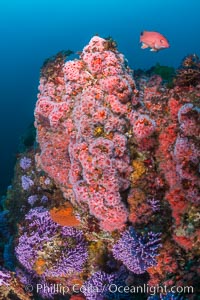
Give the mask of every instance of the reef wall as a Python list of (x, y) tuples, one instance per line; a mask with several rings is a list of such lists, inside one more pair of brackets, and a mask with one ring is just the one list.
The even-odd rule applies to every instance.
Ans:
[[(62, 294), (62, 290), (55, 295), (55, 290), (45, 288), (36, 291), (36, 284), (48, 287), (56, 283), (69, 288), (65, 291), (68, 299), (105, 299), (133, 299), (130, 288), (144, 284), (151, 286), (165, 285), (169, 288), (168, 293), (159, 294), (152, 298), (148, 292), (133, 296), (137, 299), (196, 299), (199, 274), (199, 232), (200, 213), (199, 209), (200, 119), (200, 84), (199, 80), (200, 68), (199, 58), (191, 56), (184, 60), (174, 79), (173, 85), (169, 87), (160, 76), (135, 76), (128, 66), (127, 61), (117, 49), (116, 44), (111, 38), (105, 39), (94, 36), (80, 54), (79, 59), (67, 60), (68, 52), (61, 52), (45, 62), (41, 70), (38, 99), (35, 110), (35, 123), (38, 146), (29, 148), (26, 152), (20, 154), (16, 166), (13, 184), (4, 200), (4, 206), (8, 211), (10, 223), (18, 225), (13, 227), (16, 263), (13, 273), (3, 268), (0, 272), (0, 295), (23, 293), (21, 299), (57, 299), (57, 294)], [(190, 285), (194, 287), (194, 293), (171, 295), (170, 286), (185, 286)], [(123, 293), (112, 293), (108, 286), (123, 286)], [(24, 297), (23, 287), (33, 286)], [(5, 236), (5, 243), (9, 246), (9, 239)], [(13, 274), (18, 278), (14, 282)]]

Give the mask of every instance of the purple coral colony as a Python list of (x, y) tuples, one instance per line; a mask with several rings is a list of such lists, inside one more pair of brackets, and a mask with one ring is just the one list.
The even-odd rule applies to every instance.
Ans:
[(12, 185), (1, 202), (0, 222), (2, 243), (1, 248), (3, 266), (0, 270), (0, 299), (69, 299), (73, 300), (152, 299), (198, 299), (198, 284), (200, 280), (199, 250), (200, 246), (199, 176), (200, 154), (200, 61), (196, 55), (190, 55), (184, 59), (182, 64), (170, 82), (162, 78), (162, 74), (139, 72), (133, 73), (123, 55), (117, 50), (115, 41), (110, 38), (104, 39), (95, 35), (81, 53), (79, 59), (69, 60), (70, 51), (62, 51), (45, 62), (41, 69), (38, 99), (35, 108), (35, 125), (37, 136), (33, 146), (29, 146), (24, 153), (19, 154)]

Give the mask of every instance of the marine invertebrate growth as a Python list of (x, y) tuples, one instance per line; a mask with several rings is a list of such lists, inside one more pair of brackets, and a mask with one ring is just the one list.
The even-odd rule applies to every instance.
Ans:
[(74, 228), (64, 226), (62, 227), (52, 221), (48, 211), (42, 208), (36, 208), (30, 210), (25, 219), (28, 224), (27, 228), (24, 227), (15, 250), (16, 251), (16, 255), (19, 261), (27, 271), (36, 273), (45, 277), (56, 277), (74, 273), (81, 272), (87, 257), (87, 247), (82, 232)]
[(8, 271), (4, 270), (5, 271), (0, 270), (0, 286), (3, 285), (4, 285), (8, 286), (9, 284), (10, 279), (11, 281), (11, 276)]
[(184, 58), (180, 67), (177, 72), (176, 79), (175, 77), (174, 82), (177, 86), (182, 87), (195, 86), (199, 83), (200, 79), (200, 62), (199, 57), (195, 54), (191, 54)]
[(30, 187), (34, 185), (34, 181), (32, 180), (30, 176), (23, 175), (21, 178), (21, 181), (22, 187), (25, 191), (29, 189)]
[(100, 222), (101, 227), (105, 230), (110, 231), (123, 228), (126, 221), (128, 213), (120, 194), (130, 186), (129, 177), (131, 169), (126, 133), (130, 126), (128, 114), (131, 106), (131, 100), (135, 87), (130, 71), (125, 65), (123, 56), (113, 47), (108, 47), (108, 41), (95, 36), (83, 50), (80, 59), (66, 62), (63, 66), (59, 75), (59, 82), (50, 80), (49, 77), (41, 75), (38, 99), (35, 111), (35, 125), (37, 129), (37, 137), (42, 153), (36, 157), (38, 163), (59, 185), (63, 191), (65, 196), (78, 203), (84, 210), (88, 207), (90, 213), (96, 217)]
[(31, 159), (27, 157), (24, 157), (20, 159), (20, 167), (24, 170), (28, 170), (26, 169), (30, 168), (31, 164)]
[[(167, 91), (164, 90), (157, 84), (150, 88), (145, 88), (143, 102), (149, 109), (157, 124), (157, 136), (158, 146), (156, 150), (155, 155), (159, 168), (160, 175), (163, 175), (168, 186), (165, 189), (165, 193), (163, 196), (170, 204), (172, 211), (172, 216), (174, 220), (174, 231), (173, 238), (178, 244), (186, 250), (198, 251), (199, 246), (198, 229), (198, 225), (191, 225), (188, 216), (188, 211), (191, 211), (192, 206), (197, 206), (200, 200), (199, 189), (199, 174), (200, 152), (199, 145), (200, 127), (199, 90), (198, 85), (192, 83), (180, 85), (176, 82), (177, 86)], [(185, 64), (192, 65), (196, 69), (199, 60), (195, 57), (190, 57), (189, 61)]]
[[(128, 280), (129, 273), (126, 268), (122, 265), (117, 272), (107, 273), (103, 271), (98, 271), (93, 274), (89, 278), (84, 284), (83, 287), (83, 292), (87, 300), (94, 300), (107, 299), (111, 300), (118, 299), (130, 300), (132, 297), (128, 285)], [(120, 289), (117, 288), (120, 287)]]
[(50, 210), (50, 215), (53, 221), (58, 224), (64, 226), (71, 226), (75, 227), (79, 225), (80, 225), (80, 221), (78, 219), (74, 214), (73, 210), (73, 206), (69, 203), (67, 203), (67, 205), (57, 208), (55, 208), (55, 207)]
[(0, 299), (14, 299), (27, 300), (31, 300), (32, 298), (30, 293), (24, 291), (24, 287), (20, 282), (14, 275), (14, 273), (12, 273), (5, 269), (0, 269)]
[(99, 271), (95, 273), (84, 283), (84, 295), (85, 295), (87, 300), (92, 300), (103, 299), (103, 298), (108, 290), (110, 284), (114, 282), (114, 275), (112, 274), (108, 274), (102, 271)]
[[(45, 63), (41, 70), (38, 99), (35, 110), (35, 124), (37, 131), (38, 149), (28, 149), (25, 154), (19, 154), (12, 186), (8, 190), (7, 198), (0, 203), (3, 210), (0, 214), (0, 225), (2, 241), (0, 249), (0, 259), (6, 267), (14, 268), (11, 257), (14, 246), (17, 260), (16, 277), (10, 272), (0, 269), (0, 298), (7, 299), (10, 291), (18, 296), (25, 284), (38, 283), (48, 288), (39, 291), (35, 298), (50, 299), (64, 298), (93, 300), (130, 299), (135, 297), (129, 289), (148, 283), (149, 287), (162, 286), (171, 286), (199, 285), (198, 279), (199, 229), (200, 214), (199, 209), (199, 139), (200, 133), (199, 84), (194, 77), (182, 86), (184, 78), (181, 74), (174, 87), (168, 88), (159, 75), (149, 77), (148, 73), (138, 80), (140, 91), (136, 90), (132, 74), (123, 55), (117, 51), (115, 42), (110, 38), (105, 40), (95, 35), (80, 54), (80, 58), (65, 62), (67, 53), (61, 52)], [(198, 74), (198, 58), (193, 56), (184, 62), (185, 67), (196, 71), (191, 74)], [(69, 287), (66, 297), (60, 292), (56, 293), (47, 286), (54, 284)], [(161, 299), (172, 299), (173, 294), (160, 295)], [(74, 284), (84, 289), (73, 291)], [(22, 300), (29, 299), (28, 293), (24, 298), (20, 295)], [(138, 299), (148, 295), (136, 295)], [(108, 288), (112, 285), (113, 289), (120, 287), (114, 291)]]
[(123, 233), (122, 236), (113, 247), (113, 254), (116, 259), (121, 260), (126, 267), (131, 271), (137, 274), (141, 274), (145, 272), (149, 267), (156, 264), (156, 257), (158, 254), (158, 249), (160, 246), (160, 233), (147, 232), (149, 233), (143, 236), (136, 233), (132, 226)]

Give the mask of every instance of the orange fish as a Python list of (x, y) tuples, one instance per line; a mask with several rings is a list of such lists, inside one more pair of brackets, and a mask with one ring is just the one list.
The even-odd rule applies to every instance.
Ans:
[(144, 49), (149, 47), (150, 49), (151, 47), (150, 51), (158, 51), (165, 48), (169, 48), (170, 46), (168, 40), (161, 34), (157, 32), (143, 31), (140, 36), (140, 41), (142, 44), (141, 48)]

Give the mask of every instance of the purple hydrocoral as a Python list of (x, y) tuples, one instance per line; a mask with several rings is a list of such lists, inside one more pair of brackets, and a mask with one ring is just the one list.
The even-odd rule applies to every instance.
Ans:
[(42, 195), (41, 202), (42, 204), (46, 203), (48, 200), (48, 198), (45, 194), (43, 197)]
[(48, 277), (52, 276), (56, 277), (65, 274), (70, 274), (74, 272), (81, 272), (84, 264), (87, 258), (87, 246), (82, 231), (76, 229), (71, 227), (63, 227), (53, 222), (48, 211), (40, 207), (39, 208), (31, 209), (29, 213), (27, 214), (25, 219), (28, 224), (26, 227), (22, 228), (22, 234), (19, 238), (18, 244), (15, 250), (17, 258), (27, 271), (34, 272), (38, 259), (45, 259), (45, 264), (41, 274), (45, 277), (48, 276)]
[(9, 284), (9, 282), (11, 278), (11, 276), (7, 270), (0, 270), (0, 286), (4, 285), (8, 286)]
[(34, 183), (32, 179), (31, 180), (30, 176), (23, 175), (21, 178), (21, 181), (22, 187), (24, 190), (28, 190), (30, 187), (34, 185)]
[[(84, 282), (83, 289), (83, 293), (85, 296), (87, 300), (102, 300), (106, 299), (113, 300), (120, 300), (118, 299), (128, 300), (132, 299), (132, 295), (127, 291), (123, 291), (127, 285), (127, 281), (126, 281), (129, 275), (129, 272), (126, 267), (122, 266), (121, 266), (118, 271), (114, 272), (108, 274), (103, 271), (98, 271), (91, 275), (85, 283)], [(120, 290), (118, 290), (118, 287), (120, 287)], [(117, 291), (116, 289), (117, 286)]]
[(141, 274), (145, 272), (149, 267), (155, 265), (156, 261), (157, 251), (160, 245), (160, 233), (147, 232), (149, 233), (143, 236), (136, 233), (132, 226), (123, 233), (121, 238), (118, 241), (113, 247), (113, 254), (116, 260), (121, 260), (126, 267), (131, 271), (137, 274)]
[(53, 235), (55, 235), (57, 231), (57, 224), (51, 221), (48, 211), (40, 207), (39, 208), (31, 209), (24, 219), (29, 222), (28, 227), (23, 229), (23, 234), (19, 237), (19, 241), (18, 245), (15, 249), (17, 257), (19, 261), (28, 271), (32, 271), (35, 262), (37, 258), (37, 252), (42, 249), (43, 243), (51, 240)]
[(54, 276), (54, 277), (61, 276), (64, 274), (70, 274), (74, 272), (81, 272), (84, 264), (88, 256), (87, 251), (86, 244), (83, 235), (82, 231), (76, 229), (72, 227), (62, 227), (61, 230), (62, 242), (62, 246), (60, 247), (64, 249), (64, 251), (61, 250), (58, 258), (54, 257), (54, 253), (52, 253), (55, 264), (52, 264), (52, 266), (46, 270), (45, 275), (49, 277)]
[(147, 201), (148, 205), (149, 203), (153, 212), (156, 212), (160, 210), (160, 201), (155, 199), (156, 198), (150, 198), (152, 199), (148, 199)]
[(30, 196), (29, 196), (27, 200), (30, 205), (33, 206), (36, 202), (38, 200), (38, 196), (36, 195), (32, 195)]
[(24, 170), (28, 169), (31, 165), (31, 159), (26, 157), (22, 157), (24, 158), (21, 158), (20, 163), (20, 167)]
[(37, 274), (24, 272), (25, 271), (17, 267), (15, 270), (17, 278), (18, 278), (21, 283), (25, 286), (35, 286), (36, 281), (38, 285), (38, 286), (43, 287), (38, 289), (38, 295), (42, 297), (42, 299), (54, 299), (54, 296), (55, 292), (53, 288), (51, 288), (51, 283), (48, 282), (44, 276), (39, 277)]
[(114, 274), (108, 274), (102, 271), (99, 271), (95, 273), (84, 283), (83, 290), (83, 292), (87, 300), (103, 300), (104, 298), (105, 293), (108, 292), (109, 285), (111, 285), (114, 281), (115, 277)]

